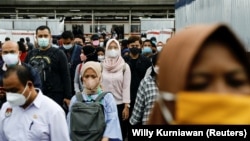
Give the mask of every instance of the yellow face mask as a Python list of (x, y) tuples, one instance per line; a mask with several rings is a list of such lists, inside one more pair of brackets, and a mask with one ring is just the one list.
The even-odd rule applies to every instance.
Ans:
[[(162, 92), (159, 96), (159, 103), (164, 117), (167, 122), (171, 124), (250, 124), (250, 95), (236, 94), (225, 94), (213, 93), (191, 92), (181, 92), (175, 95), (170, 93)], [(174, 119), (168, 108), (164, 103), (164, 101), (175, 101), (175, 112), (176, 114)]]

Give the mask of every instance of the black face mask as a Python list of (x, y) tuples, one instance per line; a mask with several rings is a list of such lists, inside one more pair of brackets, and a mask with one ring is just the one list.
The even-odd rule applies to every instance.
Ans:
[(136, 47), (133, 47), (129, 49), (132, 54), (135, 55), (139, 54), (141, 51), (142, 50)]

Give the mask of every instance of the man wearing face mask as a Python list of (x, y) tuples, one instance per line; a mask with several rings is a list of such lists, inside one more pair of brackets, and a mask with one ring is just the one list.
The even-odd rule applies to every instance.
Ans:
[(146, 57), (151, 59), (153, 54), (152, 45), (153, 44), (151, 40), (148, 39), (143, 42), (142, 55), (144, 55)]
[(81, 63), (82, 62), (80, 57), (79, 57), (81, 54), (81, 48), (83, 48), (79, 45), (74, 43), (74, 36), (72, 32), (70, 31), (64, 31), (61, 36), (62, 41), (63, 45), (63, 46), (59, 48), (62, 49), (66, 56), (67, 56), (69, 69), (70, 70), (71, 84), (72, 92), (74, 92), (74, 80), (75, 72), (77, 65)]
[[(0, 85), (2, 88), (3, 84), (2, 79), (4, 74), (7, 70), (9, 68), (18, 65), (22, 65), (30, 69), (32, 73), (32, 75), (34, 79), (34, 85), (37, 89), (38, 88), (42, 89), (42, 85), (41, 81), (40, 76), (37, 71), (36, 71), (29, 65), (25, 63), (21, 62), (20, 58), (20, 54), (19, 47), (17, 43), (13, 41), (7, 41), (3, 44), (2, 49), (2, 58), (4, 62), (0, 67), (1, 67), (0, 72)], [(2, 89), (0, 89), (0, 109), (2, 105), (6, 100), (5, 91)]]
[(150, 114), (153, 107), (153, 105), (156, 100), (157, 96), (159, 93), (158, 86), (156, 80), (158, 72), (158, 68), (156, 64), (158, 57), (158, 55), (154, 55), (152, 58), (152, 66), (148, 68), (152, 70), (151, 71), (150, 74), (144, 77), (141, 82), (138, 89), (135, 103), (133, 111), (130, 120), (129, 118), (129, 122), (133, 125), (141, 125), (139, 124), (145, 125), (147, 122)]
[[(65, 102), (68, 106), (72, 95), (71, 89), (69, 68), (66, 55), (59, 49), (57, 48), (52, 47), (51, 43), (52, 37), (50, 29), (48, 26), (39, 26), (36, 30), (36, 39), (38, 44), (38, 48), (36, 49), (31, 50), (27, 55), (25, 59), (25, 62), (38, 69), (39, 70), (42, 82), (44, 94), (48, 96), (54, 100), (62, 107)], [(37, 65), (42, 64), (42, 67)], [(45, 69), (44, 65), (46, 65)]]
[(131, 116), (133, 109), (137, 93), (138, 88), (141, 80), (143, 79), (147, 69), (151, 66), (151, 61), (147, 58), (145, 56), (141, 55), (141, 50), (142, 42), (140, 37), (136, 36), (130, 36), (128, 39), (128, 47), (130, 51), (130, 52), (128, 56), (124, 56), (124, 60), (127, 62), (130, 67), (131, 71), (131, 77), (130, 92), (131, 96), (130, 97), (131, 101), (130, 104), (131, 108), (129, 110)]
[(3, 106), (0, 112), (0, 141), (16, 140), (21, 141), (35, 140), (54, 141), (61, 140), (66, 141), (70, 141), (69, 137), (67, 124), (64, 111), (58, 104), (43, 94), (41, 90), (35, 88), (34, 83), (34, 79), (29, 69), (21, 65), (17, 65), (8, 69), (3, 77), (3, 85), (6, 92), (7, 101)]

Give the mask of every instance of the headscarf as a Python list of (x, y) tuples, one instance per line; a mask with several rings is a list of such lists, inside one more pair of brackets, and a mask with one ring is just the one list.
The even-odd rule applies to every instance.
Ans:
[[(105, 60), (103, 62), (103, 67), (110, 72), (116, 72), (120, 70), (122, 70), (123, 67), (125, 62), (121, 55), (121, 48), (119, 42), (115, 39), (111, 39), (109, 40), (108, 41), (106, 46), (105, 55)], [(110, 58), (107, 54), (107, 52), (109, 45), (113, 42), (115, 42), (117, 44), (118, 48), (118, 56), (114, 58)]]
[[(99, 62), (91, 61), (89, 61), (85, 63), (82, 67), (80, 72), (81, 76), (83, 76), (86, 70), (90, 68), (94, 70), (98, 78), (99, 82), (99, 83), (95, 89), (94, 91), (97, 92), (97, 89), (100, 88), (101, 88), (102, 73), (101, 75), (102, 70), (101, 66)], [(85, 87), (84, 86), (84, 91), (86, 94), (90, 94), (93, 93), (93, 89), (92, 91), (88, 89)]]
[[(227, 25), (221, 24), (204, 25), (194, 25), (186, 28), (176, 33), (168, 42), (163, 48), (161, 53), (159, 54), (159, 58), (157, 63), (159, 67), (159, 73), (157, 79), (159, 83), (159, 91), (169, 92), (175, 94), (183, 90), (185, 90), (189, 71), (190, 71), (192, 63), (194, 62), (195, 58), (199, 52), (203, 45), (209, 38), (213, 37), (220, 38), (220, 40), (224, 40), (232, 46), (233, 46), (232, 50), (237, 52), (236, 56), (242, 64), (246, 58), (246, 53), (243, 44), (239, 41), (235, 35)], [(156, 102), (152, 111), (148, 124), (167, 124), (162, 115), (158, 102)], [(164, 102), (169, 108), (172, 113), (174, 113), (174, 104), (169, 102)], [(248, 63), (245, 61), (244, 66)]]

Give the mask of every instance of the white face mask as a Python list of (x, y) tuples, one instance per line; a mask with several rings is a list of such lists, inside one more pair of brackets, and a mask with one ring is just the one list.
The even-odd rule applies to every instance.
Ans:
[(27, 85), (26, 85), (24, 90), (23, 90), (22, 94), (18, 93), (6, 92), (7, 101), (13, 106), (21, 106), (25, 104), (25, 103), (29, 98), (31, 94), (31, 91), (29, 94), (27, 98), (23, 95), (27, 87)]
[(39, 47), (44, 48), (48, 47), (49, 43), (49, 38), (38, 38), (38, 43)]
[(110, 49), (112, 50), (107, 50), (107, 56), (112, 57), (110, 58), (114, 58), (118, 56), (118, 50), (114, 49)]
[(105, 46), (104, 45), (104, 42), (100, 42), (99, 45), (101, 47)]
[(68, 45), (63, 44), (63, 46), (65, 49), (69, 49), (72, 48), (72, 44), (68, 44)]
[(9, 53), (7, 54), (2, 55), (3, 62), (4, 61), (7, 65), (8, 66), (13, 66), (17, 64), (19, 60), (18, 54)]
[(162, 46), (157, 46), (157, 51), (160, 52), (162, 50)]
[(98, 61), (102, 61), (106, 58), (102, 55), (99, 55), (98, 57)]
[(147, 38), (143, 37), (140, 39), (144, 42), (146, 39)]

